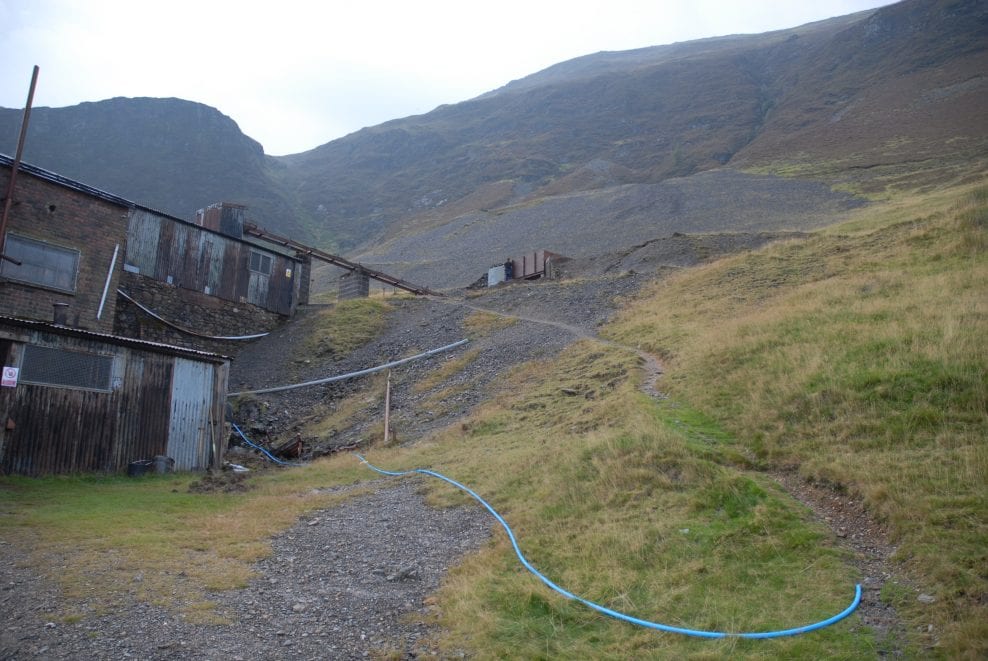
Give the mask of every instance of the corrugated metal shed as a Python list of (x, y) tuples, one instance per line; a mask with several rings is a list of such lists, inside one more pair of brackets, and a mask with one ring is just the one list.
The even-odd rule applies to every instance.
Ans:
[(0, 317), (0, 358), (5, 366), (18, 367), (21, 375), (17, 387), (0, 387), (0, 469), (5, 473), (32, 475), (124, 470), (131, 461), (165, 455), (174, 457), (178, 469), (199, 470), (222, 461), (222, 439), (228, 365), (227, 358), (215, 354), (35, 322)]
[(545, 274), (547, 261), (561, 256), (546, 250), (538, 250), (515, 258), (511, 260), (513, 267), (513, 272), (512, 277), (515, 279), (533, 278)]
[(238, 239), (243, 238), (246, 215), (246, 206), (235, 203), (224, 202), (211, 205), (203, 209), (198, 210), (196, 214), (196, 224), (213, 230), (225, 235)]

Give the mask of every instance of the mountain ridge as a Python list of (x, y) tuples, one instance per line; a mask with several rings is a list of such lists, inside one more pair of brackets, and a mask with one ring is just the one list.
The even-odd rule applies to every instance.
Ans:
[[(661, 182), (725, 168), (760, 174), (813, 179), (845, 191), (876, 194), (891, 186), (911, 186), (960, 177), (983, 168), (988, 145), (988, 47), (988, 7), (974, 0), (906, 0), (897, 4), (760, 35), (733, 35), (626, 51), (597, 53), (562, 62), (474, 98), (363, 129), (296, 155), (272, 157), (220, 112), (181, 100), (119, 99), (63, 109), (36, 109), (26, 151), (26, 160), (185, 217), (204, 204), (224, 200), (247, 204), (255, 221), (273, 231), (350, 254), (383, 257), (375, 247), (405, 237), (456, 221), (460, 216), (548, 201), (563, 194)], [(20, 111), (0, 110), (0, 136), (15, 136)], [(60, 131), (40, 132), (33, 124), (44, 114), (65, 116)], [(562, 220), (543, 234), (545, 244), (566, 227)], [(80, 121), (72, 116), (85, 116), (91, 131), (71, 130)], [(97, 110), (117, 119), (99, 122), (88, 116)], [(566, 221), (587, 225), (598, 219), (583, 217)], [(654, 236), (628, 235), (628, 244)], [(607, 223), (628, 212), (615, 208)], [(11, 138), (0, 149), (13, 151)], [(126, 100), (133, 112), (118, 109)]]
[[(220, 201), (240, 202), (269, 216), (278, 215), (282, 230), (310, 237), (304, 224), (296, 220), (304, 215), (276, 177), (281, 165), (264, 153), (261, 143), (243, 134), (233, 119), (205, 104), (174, 98), (119, 98), (83, 103), (66, 108), (32, 107), (23, 159), (30, 163), (185, 219), (193, 218), (196, 210)], [(0, 150), (13, 155), (23, 111), (0, 108)]]

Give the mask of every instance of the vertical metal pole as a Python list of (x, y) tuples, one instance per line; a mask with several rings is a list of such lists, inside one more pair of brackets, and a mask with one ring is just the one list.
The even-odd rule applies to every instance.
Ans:
[(386, 391), (385, 402), (384, 429), (384, 445), (387, 446), (390, 439), (390, 369), (387, 373)]
[(12, 203), (16, 176), (21, 161), (36, 85), (39, 72), (39, 67), (35, 64), (33, 71), (29, 92), (23, 116), (14, 162), (12, 166), (2, 213), (0, 217), (0, 258), (4, 258), (4, 250), (8, 217)]

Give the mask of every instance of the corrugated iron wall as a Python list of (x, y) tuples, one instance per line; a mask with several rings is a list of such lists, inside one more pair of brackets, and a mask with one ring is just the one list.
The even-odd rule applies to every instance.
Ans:
[(2, 464), (4, 472), (34, 476), (55, 473), (67, 473), (113, 469), (114, 439), (116, 434), (113, 395), (97, 392), (27, 385), (16, 387), (17, 396), (7, 412), (7, 419), (13, 421), (16, 427), (6, 433)]
[(560, 256), (555, 253), (541, 249), (512, 259), (513, 271), (512, 278), (518, 279), (531, 277), (544, 274), (547, 266), (547, 262)]
[(106, 470), (115, 470), (136, 459), (149, 459), (166, 452), (170, 424), (169, 407), (174, 358), (158, 354), (130, 351), (124, 368), (123, 387), (119, 393), (120, 399), (117, 411), (117, 431), (119, 439), (116, 446), (114, 466)]
[(167, 455), (175, 459), (175, 468), (179, 470), (190, 470), (204, 468), (209, 465), (211, 441), (211, 418), (212, 390), (214, 375), (214, 366), (208, 363), (176, 358), (173, 373), (171, 399), (171, 424), (168, 437)]
[[(249, 302), (285, 316), (292, 314), (298, 301), (299, 264), (289, 257), (164, 217), (145, 210), (134, 209), (130, 215), (125, 266), (127, 270), (183, 288), (201, 292), (235, 302)], [(267, 275), (251, 271), (248, 267), (251, 250), (260, 252), (271, 257), (271, 273)]]

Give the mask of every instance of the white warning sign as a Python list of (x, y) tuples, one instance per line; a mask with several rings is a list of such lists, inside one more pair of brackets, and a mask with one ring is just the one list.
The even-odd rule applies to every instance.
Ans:
[(0, 386), (5, 387), (16, 387), (20, 368), (4, 366), (2, 374), (2, 381), (0, 381)]

